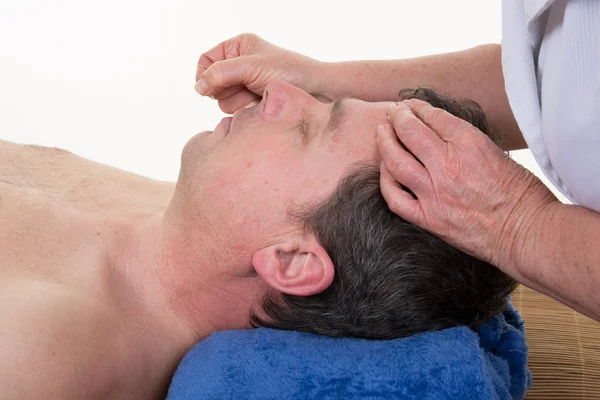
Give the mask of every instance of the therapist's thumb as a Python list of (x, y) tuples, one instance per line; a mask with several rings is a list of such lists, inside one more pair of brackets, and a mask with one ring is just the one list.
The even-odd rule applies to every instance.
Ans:
[(196, 83), (195, 88), (198, 93), (205, 96), (220, 97), (224, 97), (224, 91), (237, 85), (249, 86), (253, 86), (254, 81), (260, 73), (260, 61), (250, 56), (243, 56), (217, 62), (211, 65), (200, 77), (199, 81)]

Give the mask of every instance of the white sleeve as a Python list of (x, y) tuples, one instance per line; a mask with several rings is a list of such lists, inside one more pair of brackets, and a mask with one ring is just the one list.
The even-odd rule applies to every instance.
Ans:
[(594, 210), (600, 211), (600, 1), (578, 0), (503, 0), (503, 14), (502, 61), (508, 98), (515, 117), (533, 155), (549, 180), (570, 200)]

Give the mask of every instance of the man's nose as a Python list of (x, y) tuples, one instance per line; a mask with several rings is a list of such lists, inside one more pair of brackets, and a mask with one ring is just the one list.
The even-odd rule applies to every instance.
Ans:
[(263, 95), (263, 101), (266, 102), (264, 112), (266, 118), (269, 119), (275, 118), (281, 114), (286, 109), (296, 109), (310, 104), (317, 101), (312, 96), (300, 89), (286, 82), (279, 80), (271, 80), (266, 86)]

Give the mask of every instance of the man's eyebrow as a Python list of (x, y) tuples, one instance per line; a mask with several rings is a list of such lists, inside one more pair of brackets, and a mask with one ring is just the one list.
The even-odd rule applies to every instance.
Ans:
[(326, 126), (325, 133), (330, 133), (339, 128), (340, 122), (343, 115), (343, 105), (346, 99), (342, 98), (335, 101), (333, 106), (331, 110), (330, 117)]

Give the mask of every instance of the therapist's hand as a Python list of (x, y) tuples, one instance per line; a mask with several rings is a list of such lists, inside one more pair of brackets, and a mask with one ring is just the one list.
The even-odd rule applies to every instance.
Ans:
[(253, 34), (242, 34), (223, 42), (201, 55), (198, 63), (196, 75), (196, 89), (200, 94), (213, 97), (219, 101), (219, 106), (225, 113), (232, 113), (237, 110), (260, 98), (267, 83), (273, 79), (283, 80), (304, 90), (309, 93), (319, 95), (317, 87), (320, 62), (300, 54), (283, 49), (272, 44)]
[[(511, 159), (503, 152), (482, 132), (467, 122), (419, 100), (406, 100), (390, 107), (388, 111), (391, 124), (378, 127), (377, 138), (378, 145), (383, 161), (381, 167), (381, 191), (391, 210), (405, 219), (429, 231), (458, 248), (474, 256), (496, 265), (510, 257), (509, 253), (519, 250), (517, 239), (526, 234), (532, 220), (550, 204), (558, 201), (539, 179)], [(413, 192), (416, 199), (401, 187), (403, 186)]]

